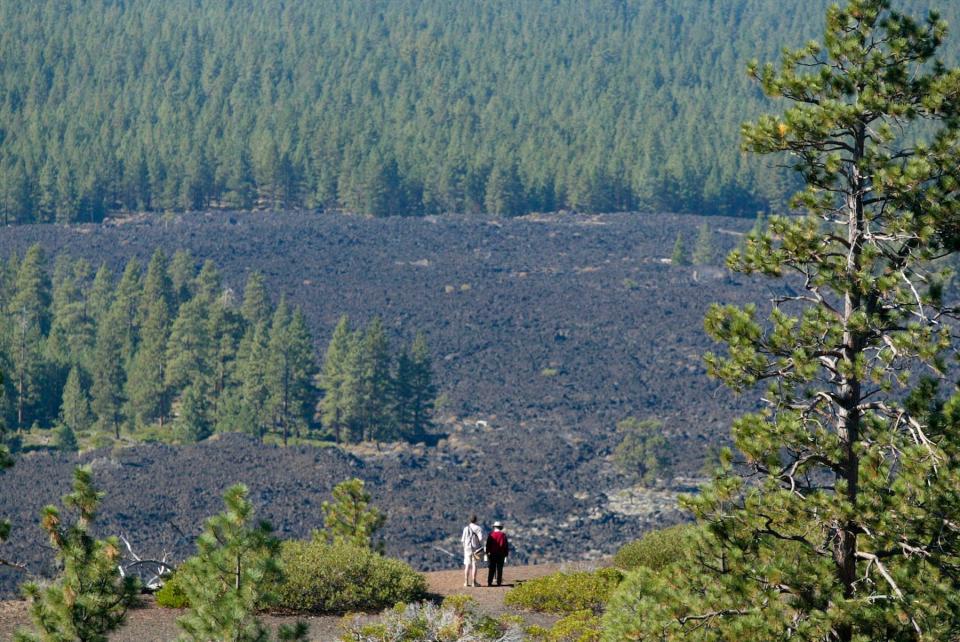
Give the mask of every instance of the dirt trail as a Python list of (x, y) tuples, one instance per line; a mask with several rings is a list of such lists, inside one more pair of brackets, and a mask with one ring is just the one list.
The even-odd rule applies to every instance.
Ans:
[[(483, 587), (464, 587), (462, 570), (441, 571), (425, 573), (430, 593), (437, 601), (448, 595), (467, 594), (474, 598), (484, 612), (494, 615), (515, 612), (504, 604), (504, 597), (511, 588), (524, 581), (560, 570), (560, 565), (552, 564), (518, 567), (512, 567), (507, 564), (504, 574), (504, 587), (485, 587), (486, 569), (481, 569), (478, 575)], [(179, 632), (175, 621), (181, 611), (157, 608), (150, 598), (144, 607), (131, 612), (123, 629), (109, 638), (114, 642), (166, 642), (176, 639)], [(310, 639), (319, 642), (334, 642), (340, 638), (342, 623), (342, 618), (338, 616), (325, 616), (301, 618), (268, 616), (263, 618), (266, 623), (273, 627), (303, 619), (310, 625)], [(0, 606), (0, 640), (11, 640), (17, 627), (26, 627), (30, 625), (26, 601), (1, 601)], [(536, 614), (522, 614), (532, 624), (548, 624), (557, 618)]]

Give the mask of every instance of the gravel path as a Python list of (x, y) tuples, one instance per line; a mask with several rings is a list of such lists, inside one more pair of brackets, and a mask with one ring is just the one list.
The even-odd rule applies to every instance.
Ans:
[[(434, 599), (439, 600), (446, 596), (456, 594), (468, 594), (476, 600), (483, 611), (495, 616), (515, 612), (504, 604), (504, 595), (514, 586), (524, 581), (560, 570), (560, 565), (552, 564), (518, 567), (512, 567), (508, 564), (505, 569), (504, 578), (505, 585), (501, 587), (464, 587), (462, 570), (441, 571), (426, 573), (429, 591)], [(165, 642), (176, 639), (178, 632), (176, 620), (180, 612), (176, 610), (157, 608), (153, 603), (152, 598), (148, 598), (144, 607), (131, 612), (123, 629), (111, 637), (111, 642)], [(342, 629), (342, 618), (338, 616), (327, 616), (300, 618), (265, 616), (262, 621), (273, 627), (303, 619), (310, 625), (310, 639), (319, 642), (333, 642), (339, 639)], [(10, 640), (16, 628), (30, 626), (26, 601), (0, 601), (0, 640)], [(557, 618), (540, 614), (524, 613), (524, 618), (531, 624), (549, 624)], [(485, 581), (485, 568), (477, 574), (481, 581)]]

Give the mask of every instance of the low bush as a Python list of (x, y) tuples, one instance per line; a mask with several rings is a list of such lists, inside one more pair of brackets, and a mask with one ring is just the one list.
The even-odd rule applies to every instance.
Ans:
[(505, 597), (505, 603), (518, 608), (560, 614), (567, 614), (585, 610), (597, 613), (601, 612), (613, 591), (623, 579), (623, 575), (618, 569), (604, 568), (595, 571), (566, 573), (562, 572), (527, 581), (512, 589)]
[(189, 601), (182, 585), (182, 575), (175, 572), (172, 576), (168, 577), (161, 588), (155, 593), (156, 605), (166, 608), (185, 608), (189, 607)]
[(370, 623), (356, 617), (348, 619), (341, 640), (353, 642), (386, 642), (430, 640), (436, 642), (503, 642), (526, 639), (517, 622), (506, 619), (500, 621), (480, 613), (474, 600), (468, 596), (456, 595), (446, 598), (441, 606), (428, 602), (409, 604), (399, 604), (381, 616), (377, 622)]
[(691, 524), (684, 524), (649, 532), (640, 539), (630, 542), (618, 550), (613, 559), (614, 566), (625, 571), (633, 570), (639, 568), (647, 568), (654, 571), (659, 571), (674, 562), (683, 558), (693, 545), (697, 527)]
[(319, 538), (308, 541), (283, 541), (280, 558), (285, 576), (274, 592), (276, 597), (275, 606), (280, 610), (307, 613), (344, 613), (350, 611), (375, 611), (403, 602), (420, 600), (426, 593), (426, 582), (423, 576), (401, 561), (383, 557), (372, 550), (343, 543), (328, 543)]

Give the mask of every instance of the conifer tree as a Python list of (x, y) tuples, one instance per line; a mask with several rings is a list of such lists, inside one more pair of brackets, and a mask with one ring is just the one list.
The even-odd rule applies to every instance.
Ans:
[(175, 313), (179, 306), (189, 300), (192, 295), (192, 285), (196, 270), (195, 261), (189, 252), (185, 250), (177, 250), (172, 257), (169, 269), (172, 287), (174, 303), (174, 309), (170, 312)]
[(410, 417), (411, 421), (407, 435), (413, 437), (420, 437), (427, 433), (433, 425), (432, 418), (437, 391), (433, 378), (432, 358), (424, 334), (418, 331), (411, 347), (411, 385), (412, 393), (410, 403)]
[(187, 386), (181, 395), (174, 427), (174, 431), (178, 439), (183, 443), (195, 443), (203, 440), (210, 436), (212, 429), (210, 410), (208, 406), (207, 393), (202, 382), (196, 382)]
[(272, 316), (269, 328), (269, 338), (267, 352), (267, 361), (265, 365), (265, 381), (267, 392), (266, 409), (271, 419), (271, 425), (280, 430), (284, 442), (286, 446), (289, 430), (287, 406), (289, 400), (288, 359), (290, 355), (287, 349), (287, 331), (290, 321), (290, 310), (285, 298), (282, 296)]
[(424, 334), (418, 332), (411, 347), (403, 349), (396, 359), (396, 368), (393, 380), (393, 420), (401, 437), (413, 440), (426, 434), (432, 425), (432, 413), (434, 400), (436, 396), (436, 388), (433, 382), (432, 363)]
[(347, 429), (349, 441), (355, 442), (364, 441), (366, 424), (362, 421), (363, 395), (365, 388), (365, 374), (366, 354), (364, 348), (364, 333), (361, 329), (352, 333), (344, 363), (343, 376), (339, 398), (340, 420)]
[(767, 231), (753, 232), (727, 263), (740, 272), (770, 276), (799, 275), (792, 288), (774, 299), (769, 319), (760, 321), (756, 306), (714, 306), (705, 320), (708, 333), (728, 346), (726, 354), (707, 356), (708, 371), (738, 391), (768, 381), (766, 410), (741, 416), (733, 425), (733, 441), (743, 460), (726, 452), (714, 482), (684, 502), (707, 527), (695, 554), (671, 578), (642, 574), (605, 618), (605, 639), (712, 640), (946, 640), (956, 636), (960, 614), (958, 559), (960, 496), (960, 441), (955, 422), (938, 419), (938, 407), (951, 416), (955, 400), (944, 406), (936, 382), (918, 378), (922, 371), (945, 380), (956, 306), (947, 302), (942, 258), (960, 246), (960, 72), (934, 60), (947, 29), (934, 13), (924, 23), (890, 10), (888, 0), (853, 0), (828, 9), (824, 42), (785, 52), (781, 66), (750, 67), (767, 94), (791, 102), (784, 114), (765, 116), (743, 128), (745, 149), (761, 153), (787, 152), (807, 185), (791, 201), (804, 215), (771, 217)]
[(95, 327), (93, 318), (89, 316), (84, 294), (84, 285), (89, 276), (89, 264), (82, 260), (72, 263), (62, 254), (57, 260), (53, 290), (52, 305), (52, 321), (45, 348), (48, 359), (60, 368), (69, 369), (70, 366), (88, 363), (95, 339)]
[(244, 320), (250, 327), (254, 327), (258, 324), (269, 320), (270, 303), (262, 273), (255, 271), (248, 276), (244, 289), (244, 298), (241, 311)]
[(682, 233), (678, 232), (673, 248), (671, 259), (671, 264), (679, 266), (688, 265), (689, 263), (683, 241)]
[(125, 367), (129, 366), (135, 352), (139, 338), (137, 323), (138, 319), (138, 312), (142, 296), (142, 272), (140, 264), (136, 259), (130, 259), (126, 264), (122, 275), (117, 287), (112, 306), (117, 308), (116, 312), (122, 316), (122, 337), (123, 347), (122, 356)]
[(312, 379), (315, 371), (312, 341), (301, 311), (297, 309), (292, 315), (285, 300), (281, 299), (271, 321), (266, 370), (266, 380), (268, 393), (267, 408), (280, 430), (285, 444), (292, 429), (298, 433), (308, 420), (313, 398)]
[(229, 154), (230, 164), (225, 182), (226, 192), (223, 198), (233, 207), (243, 210), (248, 210), (254, 205), (256, 195), (249, 155), (245, 147), (237, 145), (237, 149)]
[(162, 428), (168, 413), (169, 399), (169, 390), (166, 378), (166, 357), (170, 319), (167, 301), (164, 296), (158, 296), (152, 299), (140, 330), (140, 344), (131, 364), (126, 384), (126, 396), (128, 404), (128, 415), (139, 424), (146, 425), (158, 420)]
[(105, 264), (102, 264), (97, 271), (86, 299), (86, 311), (88, 316), (93, 319), (95, 325), (99, 325), (102, 319), (107, 315), (113, 300), (114, 293), (113, 274)]
[(353, 477), (337, 484), (332, 491), (333, 501), (322, 503), (326, 535), (329, 540), (335, 542), (345, 542), (355, 546), (366, 548), (372, 548), (374, 534), (386, 523), (386, 515), (371, 504), (371, 495), (365, 489), (364, 481)]
[(166, 377), (166, 384), (177, 391), (192, 383), (203, 382), (205, 387), (212, 375), (211, 362), (211, 344), (208, 321), (208, 306), (205, 300), (198, 296), (181, 305), (177, 317), (172, 326), (167, 344), (166, 359), (167, 364)]
[(168, 262), (165, 253), (158, 247), (154, 252), (148, 265), (146, 274), (143, 280), (143, 292), (140, 302), (137, 317), (137, 325), (141, 328), (145, 323), (155, 301), (160, 300), (166, 307), (168, 316), (173, 300), (173, 284), (169, 274)]
[(520, 209), (519, 203), (520, 199), (519, 193), (521, 188), (516, 166), (514, 164), (498, 160), (491, 171), (487, 181), (484, 202), (486, 211), (499, 216), (512, 216), (519, 213)]
[[(17, 269), (18, 260), (15, 252), (12, 252), (7, 261), (0, 259), (0, 296), (3, 302), (9, 301), (13, 297), (14, 291), (14, 282)], [(5, 337), (6, 333), (0, 333), (0, 337)], [(4, 302), (3, 311), (6, 312), (6, 305)]]
[(76, 436), (73, 430), (67, 424), (61, 424), (56, 427), (54, 435), (54, 443), (57, 449), (66, 453), (76, 452), (78, 449), (78, 444)]
[(295, 429), (298, 430), (308, 424), (312, 419), (316, 403), (316, 393), (315, 381), (317, 373), (316, 351), (312, 335), (307, 324), (306, 318), (301, 308), (297, 307), (287, 328), (286, 347), (291, 356), (288, 360), (289, 376), (289, 397), (288, 410), (293, 420)]
[(391, 359), (389, 343), (380, 318), (376, 316), (367, 326), (358, 345), (358, 358), (354, 365), (359, 367), (355, 373), (356, 397), (355, 419), (359, 435), (363, 438), (381, 440), (389, 440), (395, 437), (396, 427), (393, 421), (391, 391)]
[(231, 382), (236, 363), (239, 336), (242, 332), (243, 319), (233, 307), (217, 300), (210, 308), (209, 321), (209, 332), (212, 344), (211, 348), (212, 382), (210, 391), (212, 408), (214, 415), (218, 413), (219, 400), (226, 392)]
[(710, 227), (707, 223), (703, 223), (698, 229), (698, 234), (692, 254), (692, 262), (696, 265), (706, 265), (712, 263), (714, 259), (715, 253), (713, 246), (712, 232)]
[(467, 168), (462, 159), (450, 159), (445, 162), (433, 179), (425, 188), (424, 201), (428, 209), (438, 213), (453, 212), (464, 212), (466, 208), (467, 192)]
[(91, 408), (97, 416), (101, 430), (112, 430), (118, 440), (123, 418), (122, 411), (124, 399), (123, 393), (126, 380), (124, 362), (124, 338), (128, 323), (127, 310), (122, 301), (115, 301), (106, 315), (99, 324), (92, 362), (92, 374), (93, 384), (91, 389), (92, 399)]
[(222, 280), (219, 271), (214, 264), (212, 260), (207, 259), (203, 264), (195, 280), (193, 288), (194, 296), (200, 298), (209, 304), (211, 304), (217, 300), (222, 292)]
[(362, 192), (363, 212), (376, 217), (405, 214), (405, 207), (403, 191), (396, 161), (391, 158), (384, 160), (377, 154), (373, 154), (368, 157), (363, 169)]
[[(263, 642), (269, 639), (268, 632), (256, 616), (256, 609), (271, 602), (271, 589), (283, 576), (278, 563), (279, 543), (272, 534), (272, 527), (265, 521), (255, 522), (253, 506), (248, 497), (248, 489), (241, 483), (228, 489), (224, 495), (225, 511), (208, 519), (203, 532), (197, 540), (197, 553), (178, 569), (189, 605), (188, 613), (177, 621), (187, 639), (196, 641), (225, 640), (236, 642)], [(294, 627), (283, 627), (278, 634), (278, 640), (304, 640), (307, 632), (305, 625), (299, 623)]]
[(57, 196), (56, 175), (57, 173), (52, 160), (48, 159), (43, 165), (39, 173), (37, 180), (37, 220), (40, 222), (53, 222), (56, 207)]
[(36, 633), (18, 632), (16, 638), (19, 642), (72, 640), (93, 642), (107, 640), (107, 634), (121, 626), (129, 609), (137, 603), (138, 587), (134, 577), (121, 577), (118, 567), (120, 545), (116, 538), (96, 540), (90, 532), (102, 494), (93, 486), (91, 469), (81, 466), (74, 471), (73, 491), (62, 499), (65, 507), (78, 515), (76, 524), (66, 525), (57, 507), (48, 506), (42, 511), (41, 525), (47, 534), (61, 566), (61, 576), (50, 585), (42, 586), (34, 582), (25, 583), (23, 590), (30, 603), (29, 611)]
[(666, 441), (662, 434), (662, 422), (650, 419), (643, 420), (630, 417), (617, 423), (617, 431), (621, 436), (621, 440), (614, 450), (613, 455), (614, 462), (621, 471), (638, 479), (643, 483), (648, 484), (656, 479), (663, 471), (666, 463), (665, 454)]
[(580, 171), (572, 182), (567, 204), (570, 208), (578, 212), (588, 213), (610, 211), (611, 207), (611, 187), (609, 179), (599, 166), (595, 165), (585, 171)]
[(240, 413), (240, 417), (233, 418), (232, 422), (249, 421), (250, 425), (245, 428), (244, 432), (248, 432), (262, 439), (270, 423), (268, 408), (269, 388), (267, 382), (267, 364), (269, 349), (269, 325), (265, 322), (261, 322), (253, 328), (249, 328), (240, 344), (236, 374), (240, 395), (240, 403), (234, 405), (234, 411)]
[(93, 419), (91, 414), (89, 398), (83, 383), (80, 369), (75, 365), (69, 372), (63, 391), (62, 402), (60, 409), (60, 424), (70, 429), (74, 434), (85, 431), (92, 425)]
[(48, 331), (50, 298), (50, 284), (46, 269), (46, 260), (40, 245), (34, 245), (28, 251), (19, 265), (15, 282), (14, 295), (8, 305), (8, 313), (11, 323), (10, 359), (13, 385), (16, 397), (16, 422), (18, 431), (29, 425), (33, 405), (39, 401), (44, 365), (44, 339)]
[(323, 397), (320, 403), (320, 414), (323, 425), (333, 432), (334, 439), (339, 443), (344, 437), (348, 428), (347, 397), (350, 392), (347, 388), (348, 366), (348, 359), (355, 337), (349, 326), (349, 318), (345, 315), (340, 317), (327, 348), (320, 378), (320, 386), (323, 392)]
[(0, 215), (3, 225), (20, 222), (26, 222), (31, 213), (30, 184), (28, 180), (25, 168), (22, 162), (3, 163), (0, 167)]
[(414, 364), (408, 348), (404, 345), (395, 361), (395, 369), (392, 379), (392, 405), (393, 417), (400, 435), (408, 439), (413, 437), (413, 408), (414, 386), (413, 382), (414, 374)]

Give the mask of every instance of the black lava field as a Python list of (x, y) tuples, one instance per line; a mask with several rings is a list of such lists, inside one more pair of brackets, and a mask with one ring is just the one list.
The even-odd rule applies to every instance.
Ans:
[[(320, 506), (336, 483), (353, 475), (366, 480), (376, 503), (387, 512), (386, 551), (424, 570), (456, 566), (459, 529), (473, 510), (488, 524), (499, 517), (514, 534), (515, 562), (575, 560), (609, 553), (650, 526), (683, 518), (665, 497), (697, 475), (712, 448), (726, 441), (731, 417), (755, 403), (755, 393), (738, 398), (706, 376), (701, 355), (715, 347), (703, 331), (703, 317), (711, 302), (764, 301), (773, 285), (728, 273), (721, 260), (753, 223), (744, 219), (638, 214), (590, 217), (562, 214), (499, 221), (459, 217), (374, 219), (299, 213), (206, 213), (134, 218), (98, 226), (25, 226), (0, 229), (0, 257), (40, 242), (51, 257), (60, 252), (115, 267), (134, 255), (145, 265), (155, 248), (190, 250), (199, 261), (210, 257), (222, 271), (225, 285), (240, 293), (249, 270), (261, 270), (271, 291), (304, 308), (321, 352), (340, 314), (360, 324), (379, 314), (394, 341), (409, 342), (418, 329), (427, 334), (441, 395), (436, 444), (354, 448), (266, 447), (240, 435), (223, 435), (190, 447), (143, 444), (70, 456), (44, 452), (26, 453), (0, 480), (0, 514), (13, 520), (14, 530), (0, 557), (25, 561), (38, 571), (49, 556), (37, 523), (39, 510), (69, 490), (70, 472), (78, 460), (94, 465), (96, 482), (106, 494), (97, 528), (100, 534), (127, 534), (141, 554), (187, 557), (204, 518), (220, 509), (224, 488), (240, 480), (249, 486), (260, 516), (270, 520), (282, 537), (305, 537), (323, 524)], [(624, 510), (610, 498), (633, 482), (610, 465), (617, 421), (630, 416), (661, 419), (670, 448), (670, 470), (679, 481), (662, 483), (646, 510)], [(717, 259), (709, 266), (672, 266), (668, 260), (679, 231), (690, 249), (703, 221), (711, 224)], [(0, 591), (9, 596), (22, 576), (0, 568)]]

